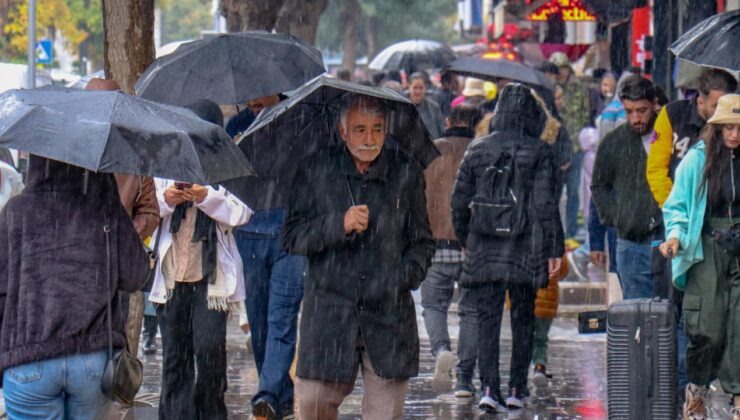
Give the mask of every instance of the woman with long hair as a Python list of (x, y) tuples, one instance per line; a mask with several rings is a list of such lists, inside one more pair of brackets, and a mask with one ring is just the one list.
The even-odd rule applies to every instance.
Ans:
[(706, 419), (706, 397), (710, 383), (718, 377), (725, 392), (733, 395), (733, 420), (740, 420), (740, 239), (740, 123), (740, 94), (729, 94), (720, 98), (717, 109), (701, 136), (703, 140), (692, 147), (677, 169), (673, 189), (663, 208), (667, 240), (660, 248), (665, 257), (673, 257), (673, 275), (675, 287), (684, 290), (683, 310), (686, 332), (690, 341), (686, 358), (688, 382), (684, 407), (684, 419)]

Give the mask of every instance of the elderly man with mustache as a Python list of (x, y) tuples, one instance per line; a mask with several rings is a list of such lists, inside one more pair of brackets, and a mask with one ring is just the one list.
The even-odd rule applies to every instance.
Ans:
[(367, 97), (349, 97), (341, 111), (339, 133), (346, 144), (321, 150), (301, 163), (296, 176), (282, 233), (283, 245), (288, 252), (308, 256), (308, 271), (304, 289), (303, 315), (301, 319), (296, 391), (301, 419), (337, 419), (339, 404), (351, 393), (360, 368), (364, 380), (363, 419), (401, 419), (409, 378), (418, 375), (419, 344), (414, 303), (411, 294), (423, 280), (435, 248), (429, 225), (422, 168), (402, 152), (384, 146), (386, 135), (386, 111), (381, 102)]

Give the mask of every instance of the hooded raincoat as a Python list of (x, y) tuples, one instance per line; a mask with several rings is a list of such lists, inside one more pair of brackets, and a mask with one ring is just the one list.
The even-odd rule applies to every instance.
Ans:
[[(564, 238), (557, 205), (556, 183), (554, 179), (553, 154), (550, 146), (539, 138), (545, 123), (545, 117), (527, 87), (517, 85), (510, 94), (502, 97), (499, 101), (491, 123), (491, 135), (473, 141), (467, 150), (459, 171), (453, 193), (451, 207), (454, 228), (457, 236), (468, 250), (460, 282), (463, 287), (473, 287), (496, 281), (505, 281), (531, 285), (536, 288), (548, 285), (547, 258), (560, 258), (564, 253)], [(470, 203), (476, 192), (477, 181), (482, 178), (483, 172), (499, 158), (494, 152), (499, 145), (504, 149), (512, 150), (518, 145), (515, 157), (522, 179), (529, 223), (528, 229), (516, 238), (488, 236), (470, 232), (468, 227), (471, 216)]]

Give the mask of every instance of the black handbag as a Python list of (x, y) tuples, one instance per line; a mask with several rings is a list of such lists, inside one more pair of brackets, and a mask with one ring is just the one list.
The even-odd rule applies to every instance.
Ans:
[(123, 405), (131, 405), (143, 382), (143, 364), (128, 350), (128, 342), (122, 350), (114, 352), (113, 348), (112, 325), (112, 301), (113, 297), (111, 287), (111, 257), (110, 226), (106, 221), (104, 228), (106, 239), (106, 273), (108, 297), (107, 312), (108, 342), (108, 360), (101, 381), (102, 392), (111, 400)]
[(606, 332), (607, 311), (591, 311), (587, 312), (582, 312), (578, 313), (578, 329), (580, 334), (602, 333)]

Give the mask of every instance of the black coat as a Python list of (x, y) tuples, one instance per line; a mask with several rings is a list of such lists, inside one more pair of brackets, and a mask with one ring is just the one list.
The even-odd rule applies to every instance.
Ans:
[[(359, 174), (345, 145), (321, 150), (301, 163), (297, 172), (282, 233), (283, 246), (289, 253), (307, 255), (308, 271), (305, 284), (297, 375), (303, 378), (349, 383), (353, 382), (353, 372), (358, 362), (356, 350), (360, 339), (369, 353), (375, 372), (383, 378), (396, 379), (413, 377), (418, 374), (419, 348), (415, 307), (410, 291), (420, 286), (435, 250), (428, 219), (422, 168), (404, 154), (385, 148), (364, 175)], [(361, 234), (345, 235), (343, 226), (344, 214), (352, 204), (351, 188), (355, 203), (369, 206), (369, 229)]]
[[(543, 287), (547, 285), (547, 258), (560, 258), (564, 252), (563, 233), (558, 211), (556, 185), (551, 147), (538, 138), (544, 123), (544, 117), (534, 100), (524, 92), (519, 92), (517, 86), (501, 95), (492, 123), (492, 134), (474, 141), (469, 147), (459, 170), (452, 197), (452, 216), (456, 235), (467, 248), (467, 254), (460, 282), (463, 287), (473, 287), (492, 282), (502, 281)], [(486, 169), (496, 161), (501, 148), (513, 151), (514, 145), (518, 146), (515, 157), (524, 188), (524, 202), (528, 209), (529, 229), (514, 239), (483, 235), (469, 232), (470, 211), (469, 205), (476, 191), (476, 185)]]
[(148, 275), (148, 258), (132, 222), (120, 202), (113, 176), (109, 174), (89, 174), (87, 194), (83, 195), (83, 169), (33, 156), (31, 160), (26, 187), (23, 192), (9, 201), (0, 215), (0, 371), (10, 367), (70, 354), (96, 351), (108, 348), (108, 329), (106, 319), (106, 308), (109, 300), (105, 269), (106, 259), (106, 243), (103, 228), (105, 211), (110, 227), (111, 249), (111, 288), (114, 294), (112, 301), (114, 347), (123, 347), (125, 342), (124, 332), (125, 306), (121, 304), (117, 291), (134, 292), (142, 286)]

